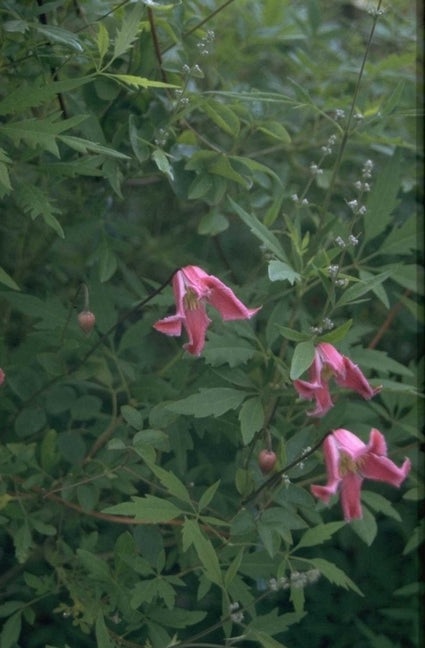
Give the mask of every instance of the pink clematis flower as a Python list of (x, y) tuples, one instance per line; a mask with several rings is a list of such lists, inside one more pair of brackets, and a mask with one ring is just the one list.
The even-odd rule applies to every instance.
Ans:
[(385, 438), (379, 430), (372, 428), (369, 441), (367, 445), (355, 435), (346, 429), (337, 429), (325, 439), (323, 446), (328, 479), (326, 486), (311, 485), (311, 492), (317, 497), (328, 503), (331, 496), (339, 490), (345, 521), (362, 517), (362, 511), (360, 499), (361, 486), (364, 478), (386, 482), (398, 488), (408, 475), (411, 465), (410, 460), (406, 458), (400, 469), (387, 456), (387, 448)]
[(2, 385), (5, 379), (5, 373), (0, 367), (0, 386)]
[(329, 390), (328, 380), (332, 377), (339, 386), (346, 387), (354, 390), (366, 399), (370, 399), (382, 389), (382, 387), (372, 388), (358, 366), (347, 357), (341, 354), (330, 343), (322, 342), (317, 345), (312, 365), (309, 370), (309, 381), (294, 379), (294, 387), (302, 398), (309, 400), (315, 399), (316, 407), (307, 415), (320, 417), (324, 416), (333, 405)]
[(204, 347), (206, 331), (211, 321), (206, 313), (205, 303), (209, 303), (219, 311), (223, 320), (249, 319), (262, 308), (249, 309), (236, 297), (232, 290), (223, 283), (217, 277), (208, 274), (198, 266), (187, 266), (177, 271), (173, 278), (173, 288), (176, 305), (176, 314), (162, 319), (153, 325), (156, 330), (170, 336), (181, 336), (182, 325), (186, 330), (190, 341), (183, 346), (192, 355), (200, 355)]

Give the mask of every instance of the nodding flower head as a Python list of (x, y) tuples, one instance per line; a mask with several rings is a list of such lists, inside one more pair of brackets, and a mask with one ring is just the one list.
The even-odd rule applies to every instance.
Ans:
[(339, 353), (333, 345), (322, 341), (316, 346), (313, 362), (309, 370), (309, 381), (294, 379), (294, 386), (301, 398), (316, 401), (316, 408), (308, 413), (309, 416), (323, 417), (333, 405), (329, 389), (329, 381), (332, 377), (338, 385), (354, 390), (366, 399), (370, 399), (381, 390), (381, 387), (373, 388), (369, 383), (358, 366), (347, 357)]
[(361, 487), (364, 479), (369, 479), (386, 482), (398, 488), (406, 478), (410, 470), (411, 464), (410, 460), (406, 459), (400, 468), (387, 457), (387, 448), (385, 438), (379, 430), (372, 428), (370, 432), (370, 436), (368, 445), (350, 431), (343, 429), (337, 429), (325, 439), (323, 445), (328, 481), (326, 485), (311, 485), (311, 492), (318, 498), (327, 503), (332, 495), (339, 491), (345, 520), (357, 519), (362, 517), (362, 510), (360, 498)]
[(224, 320), (249, 319), (262, 308), (249, 309), (237, 298), (233, 291), (216, 277), (208, 274), (198, 266), (187, 266), (178, 270), (173, 277), (173, 289), (176, 306), (176, 314), (157, 321), (154, 325), (155, 330), (170, 336), (180, 336), (183, 326), (190, 340), (183, 346), (189, 353), (199, 356), (204, 348), (206, 331), (211, 321), (206, 313), (205, 303), (210, 304), (218, 310)]

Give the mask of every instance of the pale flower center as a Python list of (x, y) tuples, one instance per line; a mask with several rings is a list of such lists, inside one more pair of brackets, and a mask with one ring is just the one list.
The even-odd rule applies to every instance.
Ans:
[(324, 364), (321, 371), (321, 375), (324, 380), (329, 381), (329, 380), (333, 375), (334, 372), (330, 366), (326, 364)]
[(183, 302), (184, 304), (184, 308), (187, 310), (196, 310), (199, 306), (199, 300), (195, 292), (190, 288), (188, 288), (184, 296)]
[(342, 478), (349, 473), (357, 473), (361, 468), (363, 461), (361, 456), (356, 461), (346, 453), (341, 451), (339, 461), (339, 471)]

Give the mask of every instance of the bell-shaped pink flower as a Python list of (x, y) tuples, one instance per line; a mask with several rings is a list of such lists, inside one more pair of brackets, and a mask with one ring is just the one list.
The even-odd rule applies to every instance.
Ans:
[(236, 297), (232, 290), (223, 283), (217, 277), (208, 274), (198, 266), (187, 266), (177, 271), (173, 278), (173, 289), (176, 305), (176, 314), (162, 319), (153, 325), (156, 330), (170, 336), (181, 336), (182, 325), (187, 333), (189, 340), (183, 347), (192, 355), (200, 355), (204, 347), (206, 331), (211, 321), (206, 313), (205, 304), (209, 303), (218, 310), (224, 320), (249, 319), (262, 308), (249, 309)]
[(362, 517), (360, 494), (363, 478), (386, 482), (398, 488), (410, 472), (411, 462), (406, 458), (400, 469), (387, 456), (387, 448), (385, 438), (379, 430), (372, 428), (370, 434), (369, 442), (367, 445), (359, 438), (348, 430), (342, 429), (337, 429), (324, 440), (323, 447), (328, 478), (328, 482), (325, 486), (311, 485), (311, 492), (317, 497), (328, 503), (331, 496), (339, 490), (345, 521)]
[(336, 383), (340, 386), (352, 389), (366, 399), (370, 399), (382, 389), (382, 387), (373, 388), (369, 383), (357, 365), (352, 362), (349, 358), (339, 353), (333, 345), (322, 341), (316, 346), (313, 362), (309, 370), (309, 381), (294, 379), (294, 387), (302, 398), (316, 401), (316, 407), (307, 415), (320, 417), (324, 416), (333, 405), (329, 390), (329, 380), (332, 376)]

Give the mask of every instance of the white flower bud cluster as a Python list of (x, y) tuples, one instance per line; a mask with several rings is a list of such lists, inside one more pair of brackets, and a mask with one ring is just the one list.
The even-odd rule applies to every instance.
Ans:
[(320, 571), (317, 569), (312, 569), (304, 572), (292, 571), (289, 577), (282, 577), (277, 580), (276, 578), (272, 578), (268, 581), (269, 589), (274, 592), (281, 590), (289, 589), (291, 586), (295, 588), (303, 588), (308, 585), (316, 583), (320, 577)]
[(240, 624), (243, 621), (244, 617), (244, 613), (238, 609), (240, 607), (238, 602), (234, 602), (229, 605), (229, 610), (230, 618), (232, 622)]
[(208, 30), (204, 38), (201, 39), (197, 44), (197, 48), (198, 48), (201, 55), (202, 56), (207, 56), (210, 52), (208, 48), (208, 44), (209, 45), (213, 42), (215, 38), (215, 34), (213, 30)]
[(327, 269), (329, 276), (333, 279), (335, 279), (337, 277), (339, 270), (340, 269), (338, 265), (329, 265)]
[(321, 149), (322, 153), (325, 155), (331, 154), (334, 146), (336, 142), (336, 135), (334, 134), (329, 137), (329, 138), (326, 145), (322, 146)]
[(320, 168), (317, 164), (313, 163), (311, 163), (310, 166), (310, 170), (313, 176), (317, 176), (323, 174), (323, 169)]

